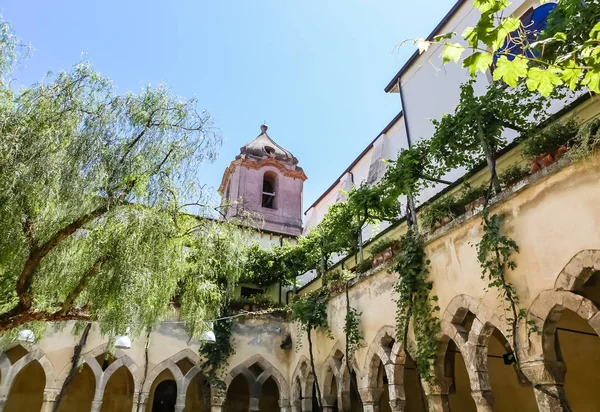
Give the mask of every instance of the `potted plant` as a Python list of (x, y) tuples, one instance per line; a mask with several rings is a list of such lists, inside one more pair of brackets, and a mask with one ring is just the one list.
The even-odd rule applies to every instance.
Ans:
[(356, 266), (356, 273), (361, 274), (366, 272), (371, 269), (372, 269), (373, 265), (373, 261), (372, 258), (366, 258)]
[(436, 230), (442, 226), (452, 221), (456, 216), (460, 214), (457, 201), (453, 196), (445, 196), (437, 200), (426, 206), (421, 214), (421, 221), (424, 228)]
[(477, 207), (485, 203), (485, 197), (489, 188), (487, 183), (477, 187), (473, 187), (466, 181), (461, 191), (461, 195), (457, 202), (463, 206), (466, 213), (473, 210)]
[(373, 257), (373, 266), (376, 267), (390, 260), (393, 256), (394, 246), (394, 242), (386, 239), (380, 239), (374, 243), (370, 249), (371, 256)]
[(510, 188), (514, 186), (525, 178), (529, 175), (529, 171), (527, 167), (517, 165), (513, 165), (498, 175), (504, 189)]
[(550, 165), (563, 156), (568, 150), (569, 145), (573, 142), (578, 130), (578, 122), (572, 119), (565, 123), (561, 123), (557, 122), (545, 129), (535, 132), (524, 141), (523, 152), (524, 157), (532, 161), (530, 169), (532, 174)]

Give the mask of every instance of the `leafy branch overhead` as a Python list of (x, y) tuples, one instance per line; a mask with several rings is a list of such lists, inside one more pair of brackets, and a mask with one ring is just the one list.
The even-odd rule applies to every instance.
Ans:
[[(510, 15), (507, 9), (511, 3), (506, 0), (474, 0), (474, 6), (482, 13), (475, 27), (468, 27), (462, 34), (460, 42), (453, 41), (457, 33), (450, 33), (434, 37), (431, 42), (442, 45), (441, 56), (444, 64), (462, 61), (462, 65), (474, 76), (479, 72), (486, 73), (496, 59), (493, 75), (495, 81), (502, 81), (512, 87), (516, 87), (520, 81), (524, 82), (529, 90), (537, 92), (546, 97), (551, 95), (557, 88), (566, 87), (573, 91), (586, 88), (596, 93), (600, 92), (600, 5), (597, 1), (584, 2), (577, 0), (563, 0), (550, 12), (546, 29), (539, 33), (517, 18)], [(420, 45), (419, 50), (427, 49)]]

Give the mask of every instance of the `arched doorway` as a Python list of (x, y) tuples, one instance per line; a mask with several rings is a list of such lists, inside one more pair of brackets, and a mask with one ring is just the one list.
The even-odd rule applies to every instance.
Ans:
[(249, 385), (246, 379), (242, 374), (238, 374), (232, 381), (227, 389), (226, 400), (223, 408), (224, 412), (232, 412), (245, 411), (249, 410), (250, 394)]
[(358, 385), (356, 373), (353, 369), (350, 375), (350, 386), (349, 390), (350, 406), (350, 412), (363, 412), (363, 404), (358, 389)]
[(177, 399), (177, 386), (175, 380), (164, 380), (157, 385), (154, 391), (152, 406), (152, 412), (174, 412)]
[(202, 373), (198, 373), (191, 380), (187, 389), (184, 412), (201, 412), (210, 411), (210, 386)]
[(514, 362), (512, 362), (512, 349), (503, 335), (496, 327), (488, 340), (487, 361), (488, 374), (493, 395), (493, 406), (495, 410), (502, 411), (510, 411), (537, 412), (538, 408), (532, 385), (526, 384), (525, 380), (519, 378)]
[(582, 412), (591, 410), (591, 405), (600, 405), (600, 392), (597, 384), (600, 380), (600, 339), (587, 322), (571, 310), (564, 309), (556, 326), (556, 352), (558, 360), (564, 362), (566, 369), (564, 388), (568, 402), (573, 412)]
[(461, 353), (457, 348), (454, 342), (451, 339), (448, 344), (444, 361), (445, 376), (451, 378), (451, 383), (448, 397), (451, 411), (472, 412), (477, 412), (475, 403), (471, 395), (470, 382), (465, 363)]
[(133, 405), (134, 383), (133, 377), (127, 367), (122, 366), (111, 374), (104, 390), (101, 412), (131, 412)]
[(338, 412), (338, 384), (334, 374), (332, 373), (330, 378), (330, 382), (329, 389), (327, 393), (323, 395), (323, 406), (329, 407), (328, 411), (334, 412)]
[(90, 366), (86, 363), (76, 372), (75, 376), (68, 387), (62, 399), (58, 408), (58, 412), (85, 411), (90, 410), (95, 393), (95, 389), (96, 381), (95, 376)]
[(389, 397), (388, 380), (383, 363), (379, 358), (376, 382), (376, 388), (381, 391), (381, 396), (378, 403), (379, 407), (379, 412), (391, 412), (391, 408), (389, 402), (390, 398)]
[(406, 358), (403, 372), (405, 396), (406, 398), (405, 412), (426, 412), (426, 400), (420, 380), (417, 372), (416, 365), (410, 355), (406, 354)]
[(25, 366), (14, 378), (3, 412), (10, 412), (35, 411), (40, 411), (43, 401), (43, 394), (46, 382), (45, 372), (38, 361), (32, 361)]
[(262, 387), (261, 395), (259, 399), (259, 411), (264, 412), (279, 412), (279, 390), (276, 383), (272, 377), (271, 377), (265, 381)]

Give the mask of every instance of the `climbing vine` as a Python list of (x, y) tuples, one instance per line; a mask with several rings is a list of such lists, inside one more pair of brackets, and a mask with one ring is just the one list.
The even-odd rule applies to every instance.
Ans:
[(412, 321), (415, 338), (415, 352), (413, 357), (417, 367), (417, 371), (421, 377), (427, 381), (431, 380), (431, 368), (436, 356), (437, 344), (437, 336), (441, 328), (439, 319), (434, 313), (440, 310), (436, 303), (438, 299), (437, 296), (429, 296), (433, 286), (433, 281), (428, 280), (429, 271), (428, 267), (429, 263), (425, 255), (423, 239), (415, 231), (409, 230), (401, 240), (401, 248), (396, 261), (391, 271), (398, 274), (398, 280), (393, 290), (398, 294), (396, 316), (396, 330), (398, 340), (402, 342), (404, 350), (408, 355), (408, 334), (409, 326)]
[(291, 304), (292, 312), (291, 320), (298, 322), (299, 332), (297, 340), (297, 349), (302, 332), (306, 332), (309, 348), (309, 356), (311, 369), (314, 377), (314, 382), (317, 395), (318, 410), (322, 410), (321, 398), (321, 391), (318, 380), (318, 377), (314, 361), (312, 337), (312, 331), (318, 329), (323, 329), (329, 338), (333, 339), (327, 318), (327, 303), (330, 296), (329, 288), (323, 287), (300, 296)]
[(361, 312), (350, 305), (348, 286), (346, 282), (346, 311), (344, 327), (344, 332), (346, 339), (346, 358), (348, 367), (349, 367), (357, 349), (361, 347), (363, 342), (363, 336), (359, 329)]
[(211, 386), (221, 389), (226, 389), (225, 383), (221, 378), (220, 374), (222, 370), (227, 369), (229, 357), (235, 353), (233, 346), (232, 338), (233, 318), (226, 318), (214, 322), (214, 330), (216, 342), (206, 342), (202, 344), (199, 350), (200, 355), (207, 360), (203, 363), (203, 370), (207, 380)]

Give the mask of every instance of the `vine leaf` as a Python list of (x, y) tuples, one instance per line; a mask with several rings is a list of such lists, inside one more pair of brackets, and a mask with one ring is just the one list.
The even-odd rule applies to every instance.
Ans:
[(471, 76), (475, 76), (478, 71), (485, 73), (493, 62), (493, 58), (491, 54), (486, 52), (476, 52), (469, 56), (464, 59), (463, 63), (463, 67), (468, 68)]
[(511, 61), (505, 56), (501, 56), (498, 60), (493, 74), (493, 78), (495, 81), (502, 80), (512, 87), (516, 87), (518, 83), (519, 78), (523, 78), (527, 76), (528, 68), (528, 64), (527, 60), (519, 56)]
[(563, 82), (559, 76), (560, 71), (558, 69), (550, 68), (545, 70), (537, 67), (534, 67), (529, 70), (527, 81), (527, 86), (530, 91), (537, 91), (546, 98), (554, 91), (555, 86), (563, 84)]
[(452, 44), (447, 44), (444, 48), (441, 54), (442, 59), (444, 64), (445, 64), (451, 61), (458, 63), (462, 54), (466, 47), (458, 43), (454, 43)]

